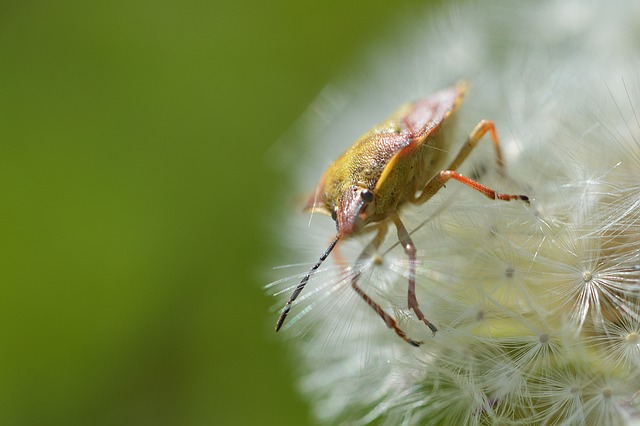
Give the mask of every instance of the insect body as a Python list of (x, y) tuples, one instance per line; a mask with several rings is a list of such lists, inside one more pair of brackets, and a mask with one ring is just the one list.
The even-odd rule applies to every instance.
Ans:
[[(424, 317), (416, 298), (415, 281), (416, 249), (407, 230), (400, 219), (399, 211), (406, 203), (419, 204), (425, 203), (450, 179), (455, 179), (492, 199), (506, 200), (519, 199), (528, 203), (528, 196), (501, 194), (460, 174), (456, 170), (488, 131), (494, 144), (499, 173), (505, 173), (498, 139), (493, 122), (485, 120), (478, 123), (453, 161), (445, 169), (446, 149), (450, 142), (447, 138), (447, 128), (467, 91), (467, 83), (461, 82), (420, 100), (403, 105), (386, 120), (363, 135), (329, 166), (321, 178), (307, 205), (307, 210), (320, 212), (331, 216), (336, 222), (337, 234), (317, 263), (305, 275), (282, 310), (276, 325), (276, 332), (281, 328), (294, 302), (313, 274), (329, 255), (339, 241), (361, 233), (376, 230), (376, 235), (358, 258), (358, 262), (365, 259), (381, 245), (391, 222), (396, 226), (398, 238), (409, 259), (408, 307), (435, 333), (438, 329)], [(356, 273), (351, 279), (351, 286), (400, 338), (417, 347), (422, 343), (408, 337), (393, 318), (362, 290), (358, 283), (360, 273)]]

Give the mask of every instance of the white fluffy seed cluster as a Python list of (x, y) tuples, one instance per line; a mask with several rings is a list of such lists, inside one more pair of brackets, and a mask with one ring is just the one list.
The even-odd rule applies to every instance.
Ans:
[[(328, 88), (311, 110), (316, 116), (310, 138), (314, 142), (296, 175), (309, 192), (329, 161), (402, 102), (424, 96), (463, 77), (472, 83), (471, 91), (458, 113), (458, 139), (452, 140), (449, 155), (453, 155), (480, 118), (495, 122), (506, 158), (507, 178), (497, 174), (490, 141), (483, 141), (459, 171), (500, 192), (529, 195), (531, 203), (493, 201), (456, 182), (449, 183), (427, 205), (407, 207), (400, 213), (418, 249), (417, 294), (423, 313), (440, 329), (435, 336), (407, 309), (406, 295), (409, 264), (392, 227), (380, 252), (358, 265), (353, 264), (372, 234), (344, 241), (315, 275), (293, 307), (286, 333), (294, 337), (302, 391), (308, 396), (319, 421), (334, 424), (420, 424), (617, 425), (640, 424), (640, 70), (640, 5), (607, 2), (549, 0), (532, 4), (493, 1), (465, 4), (411, 22), (410, 28), (424, 27), (372, 52), (353, 80)], [(328, 217), (309, 217), (295, 210), (283, 238), (292, 258), (313, 263), (325, 249), (336, 229)], [(425, 343), (417, 349), (400, 340), (349, 286), (353, 274), (360, 273), (360, 286), (397, 319), (407, 334)], [(276, 282), (270, 287), (284, 302), (310, 265), (297, 265), (298, 274)]]

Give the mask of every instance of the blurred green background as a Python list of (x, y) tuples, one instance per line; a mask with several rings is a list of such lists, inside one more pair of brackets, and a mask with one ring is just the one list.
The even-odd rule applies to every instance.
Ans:
[(267, 311), (273, 302), (262, 293), (260, 278), (274, 246), (264, 228), (279, 197), (272, 194), (287, 187), (286, 177), (275, 174), (265, 163), (264, 154), (328, 81), (344, 74), (367, 46), (397, 30), (399, 17), (421, 8), (422, 1), (315, 2), (242, 0), (233, 2), (144, 0), (56, 1), (2, 1), (0, 16), (0, 425), (211, 425), (310, 424), (308, 408), (295, 392), (293, 372), (272, 327), (275, 317)]

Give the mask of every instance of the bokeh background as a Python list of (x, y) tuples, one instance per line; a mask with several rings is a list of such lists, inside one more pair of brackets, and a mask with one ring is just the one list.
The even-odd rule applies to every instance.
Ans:
[(424, 1), (327, 1), (319, 2), (242, 0), (227, 2), (193, 0), (29, 1), (2, 1), (0, 12), (0, 425), (297, 425), (311, 423), (306, 405), (296, 393), (291, 360), (272, 328), (275, 317), (260, 286), (275, 246), (265, 228), (277, 226), (274, 206), (288, 186), (287, 176), (265, 165), (265, 153), (328, 82), (352, 69), (367, 47), (395, 33), (403, 17), (423, 8)]

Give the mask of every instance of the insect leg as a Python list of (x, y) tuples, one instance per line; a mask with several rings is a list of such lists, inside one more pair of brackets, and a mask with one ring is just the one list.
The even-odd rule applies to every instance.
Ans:
[(469, 136), (466, 142), (458, 153), (456, 157), (447, 169), (455, 171), (460, 165), (467, 158), (470, 153), (476, 146), (483, 136), (484, 136), (488, 131), (493, 142), (495, 150), (496, 161), (498, 168), (499, 175), (505, 175), (505, 166), (501, 151), (499, 139), (493, 122), (486, 120), (481, 120), (475, 127)]
[(508, 201), (512, 199), (519, 199), (524, 201), (529, 205), (529, 200), (527, 196), (523, 195), (512, 195), (499, 193), (479, 183), (456, 172), (456, 170), (476, 146), (482, 137), (489, 132), (493, 141), (495, 149), (498, 168), (500, 175), (505, 175), (505, 168), (502, 156), (498, 137), (493, 122), (486, 120), (482, 120), (476, 126), (469, 136), (466, 142), (460, 150), (455, 158), (446, 170), (442, 171), (430, 180), (426, 185), (421, 194), (412, 201), (415, 204), (422, 204), (430, 199), (448, 180), (452, 178), (482, 193), (489, 198)]
[(408, 303), (408, 307), (414, 311), (419, 320), (423, 321), (431, 330), (435, 334), (438, 330), (433, 324), (426, 319), (420, 308), (416, 298), (415, 287), (415, 281), (416, 273), (415, 269), (416, 259), (416, 249), (410, 235), (397, 214), (393, 214), (392, 218), (396, 227), (399, 240), (409, 258), (409, 268)]
[(507, 201), (514, 199), (519, 199), (529, 204), (529, 198), (525, 195), (514, 195), (499, 193), (471, 179), (466, 177), (455, 171), (451, 170), (446, 170), (440, 172), (429, 181), (420, 195), (413, 200), (413, 203), (418, 204), (422, 204), (431, 198), (441, 188), (442, 188), (449, 179), (454, 179), (474, 189), (489, 198)]
[[(393, 329), (396, 334), (405, 341), (410, 344), (417, 347), (421, 345), (423, 342), (416, 341), (408, 337), (404, 331), (398, 326), (394, 318), (385, 312), (379, 304), (378, 304), (359, 287), (357, 283), (360, 276), (360, 271), (351, 279), (351, 286), (355, 291), (383, 320), (388, 328)], [(381, 244), (387, 232), (388, 227), (385, 221), (379, 225), (377, 234), (374, 238), (365, 248), (359, 256), (356, 262), (357, 264), (359, 263), (371, 255), (371, 252), (378, 248)]]

